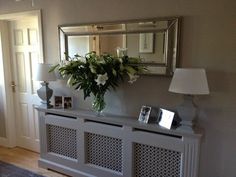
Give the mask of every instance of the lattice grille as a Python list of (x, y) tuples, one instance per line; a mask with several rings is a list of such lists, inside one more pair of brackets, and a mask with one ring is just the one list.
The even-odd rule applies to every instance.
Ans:
[(135, 172), (134, 173), (136, 177), (180, 177), (181, 159), (181, 153), (176, 151), (169, 150), (153, 146), (141, 144), (136, 143), (134, 146), (135, 162), (135, 169), (134, 167)]
[(122, 167), (122, 158), (123, 160), (122, 151), (122, 140), (120, 139), (109, 137), (91, 133), (86, 133), (87, 139), (87, 163), (93, 164), (99, 166), (113, 170), (113, 171), (122, 172), (123, 168)]
[(68, 157), (75, 159), (77, 159), (76, 136), (76, 130), (62, 127), (53, 125), (47, 125), (48, 141), (48, 151), (51, 152), (55, 153)]

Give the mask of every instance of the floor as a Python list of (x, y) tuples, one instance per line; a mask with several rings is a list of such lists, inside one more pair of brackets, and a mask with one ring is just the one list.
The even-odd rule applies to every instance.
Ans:
[(38, 167), (38, 162), (37, 162), (39, 158), (39, 154), (34, 152), (30, 151), (20, 148), (9, 148), (1, 147), (0, 145), (0, 160), (6, 162), (10, 163), (22, 168), (27, 169), (38, 174), (42, 175), (46, 177), (66, 177), (66, 175), (64, 175), (54, 172), (50, 170), (43, 169)]

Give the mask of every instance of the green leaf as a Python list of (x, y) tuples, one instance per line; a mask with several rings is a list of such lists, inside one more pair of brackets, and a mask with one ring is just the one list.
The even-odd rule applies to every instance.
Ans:
[(56, 65), (51, 67), (49, 71), (49, 72), (53, 72), (56, 68), (60, 66), (59, 64)]

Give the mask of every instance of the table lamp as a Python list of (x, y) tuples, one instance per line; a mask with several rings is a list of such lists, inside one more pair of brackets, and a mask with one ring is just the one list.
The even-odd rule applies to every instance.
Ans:
[(49, 72), (49, 71), (52, 66), (53, 65), (47, 64), (38, 63), (36, 73), (34, 80), (39, 81), (43, 81), (40, 83), (42, 86), (41, 88), (37, 90), (37, 93), (39, 97), (42, 101), (40, 106), (47, 108), (49, 108), (53, 107), (50, 103), (50, 98), (51, 98), (53, 94), (53, 90), (48, 87), (49, 84), (48, 81), (56, 81), (56, 77), (54, 72)]
[(196, 112), (197, 112), (197, 108), (195, 103), (194, 102), (194, 96), (197, 95), (204, 95), (209, 94), (209, 90), (208, 85), (205, 69), (183, 68), (177, 68), (174, 73), (174, 75), (170, 84), (169, 91), (172, 92), (182, 94), (184, 99), (182, 104), (178, 106), (177, 105), (177, 110), (178, 114), (182, 120), (179, 129), (183, 130), (187, 130), (193, 132), (193, 126), (195, 125), (195, 121), (197, 117)]

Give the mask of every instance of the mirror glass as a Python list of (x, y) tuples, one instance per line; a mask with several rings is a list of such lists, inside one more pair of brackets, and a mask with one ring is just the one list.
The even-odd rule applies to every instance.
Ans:
[(77, 54), (83, 56), (89, 52), (94, 51), (99, 55), (101, 54), (108, 53), (117, 56), (127, 55), (130, 57), (138, 57), (142, 59), (142, 65), (145, 65), (149, 69), (148, 74), (172, 75), (178, 61), (179, 45), (178, 47), (180, 28), (180, 19), (176, 17), (168, 18), (146, 20), (142, 20), (119, 22), (107, 23), (85, 24), (61, 25), (59, 26), (60, 44), (60, 54), (62, 60), (66, 59), (64, 53), (66, 53), (71, 57)]

